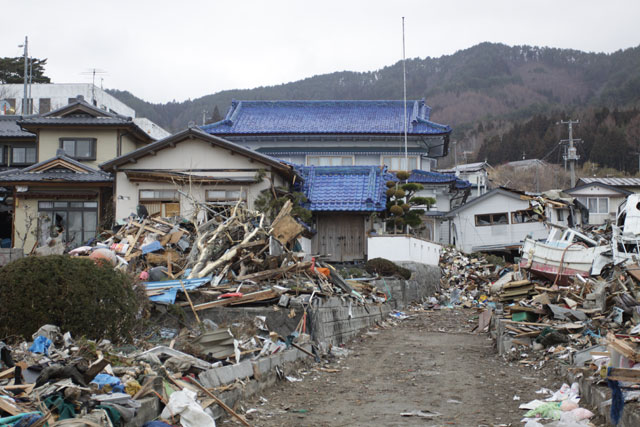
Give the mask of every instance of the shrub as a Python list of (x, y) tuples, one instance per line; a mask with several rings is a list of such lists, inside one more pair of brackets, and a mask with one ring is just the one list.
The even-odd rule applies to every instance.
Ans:
[(28, 257), (17, 260), (0, 269), (0, 336), (13, 335), (20, 335), (27, 339), (44, 324), (53, 324), (77, 337), (85, 336), (92, 339), (106, 338), (114, 342), (128, 341), (145, 298), (134, 289), (132, 278), (106, 265), (97, 265), (89, 259), (71, 257), (63, 255), (51, 255), (38, 257)]

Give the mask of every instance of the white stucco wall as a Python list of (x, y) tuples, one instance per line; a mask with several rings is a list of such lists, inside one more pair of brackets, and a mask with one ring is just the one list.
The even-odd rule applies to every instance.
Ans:
[[(541, 239), (546, 238), (548, 231), (542, 222), (511, 224), (511, 213), (529, 208), (529, 202), (515, 198), (510, 197), (500, 193), (496, 193), (475, 204), (459, 211), (455, 215), (452, 222), (454, 227), (452, 240), (455, 236), (456, 247), (464, 252), (469, 253), (479, 250), (481, 247), (490, 246), (519, 244), (530, 233), (534, 239)], [(508, 213), (509, 224), (482, 226), (475, 226), (475, 216), (479, 214)]]
[(442, 247), (435, 243), (424, 240), (406, 236), (400, 236), (386, 235), (384, 236), (372, 236), (368, 237), (367, 242), (368, 259), (379, 258), (377, 257), (385, 258), (391, 261), (406, 262), (413, 262), (436, 266), (438, 265), (440, 254)]
[[(121, 166), (115, 177), (115, 192), (116, 220), (120, 220), (135, 212), (139, 201), (139, 190), (173, 190), (178, 189), (192, 196), (198, 200), (204, 202), (207, 190), (237, 190), (242, 189), (246, 191), (249, 208), (253, 209), (255, 200), (263, 190), (267, 189), (270, 185), (267, 179), (255, 184), (189, 184), (180, 185), (169, 182), (132, 182), (127, 178), (125, 170), (129, 169), (154, 171), (167, 170), (186, 172), (190, 169), (206, 169), (211, 171), (190, 172), (193, 176), (202, 175), (220, 177), (241, 177), (254, 178), (258, 169), (265, 169), (269, 170), (269, 166), (250, 159), (239, 154), (232, 154), (227, 150), (217, 147), (213, 147), (207, 142), (197, 139), (181, 141), (173, 148), (168, 148), (158, 151), (155, 156), (149, 155), (140, 159), (135, 163), (131, 163)], [(196, 209), (191, 201), (187, 197), (180, 195), (180, 202), (181, 216), (190, 217)], [(276, 175), (274, 185), (279, 186), (284, 183), (284, 179)], [(212, 171), (212, 169), (227, 169), (229, 170)]]

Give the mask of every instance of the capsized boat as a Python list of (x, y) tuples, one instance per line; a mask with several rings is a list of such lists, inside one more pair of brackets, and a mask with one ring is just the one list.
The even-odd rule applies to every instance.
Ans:
[(551, 230), (547, 238), (544, 242), (537, 241), (527, 237), (524, 241), (521, 251), (522, 255), (519, 267), (529, 270), (533, 274), (547, 278), (555, 284), (563, 285), (568, 283), (570, 278), (577, 275), (584, 277), (600, 274), (605, 266), (612, 263), (611, 246), (610, 242), (599, 242), (574, 229), (550, 223)]

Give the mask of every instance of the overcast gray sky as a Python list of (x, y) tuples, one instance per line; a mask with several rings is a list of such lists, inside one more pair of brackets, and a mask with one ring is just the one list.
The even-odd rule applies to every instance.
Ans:
[(35, 57), (48, 58), (47, 73), (56, 83), (91, 82), (90, 77), (81, 73), (94, 68), (104, 70), (104, 87), (127, 90), (150, 102), (180, 101), (230, 89), (280, 84), (334, 71), (372, 71), (394, 63), (402, 56), (401, 16), (406, 16), (406, 52), (408, 58), (448, 55), (484, 41), (556, 47), (607, 53), (640, 45), (640, 0), (581, 1), (467, 0), (420, 1), (414, 0), (228, 1), (208, 0), (134, 0), (86, 1), (3, 0), (0, 9), (4, 18), (0, 24), (0, 56), (19, 56), (25, 35), (29, 36), (30, 52)]

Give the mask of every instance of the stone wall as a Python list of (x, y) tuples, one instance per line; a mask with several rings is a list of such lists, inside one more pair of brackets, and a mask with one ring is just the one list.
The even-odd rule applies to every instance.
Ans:
[(391, 298), (388, 302), (392, 304), (395, 309), (403, 309), (414, 301), (420, 301), (431, 296), (440, 291), (440, 283), (441, 271), (439, 267), (416, 263), (398, 262), (397, 264), (412, 271), (413, 274), (410, 280), (394, 279), (389, 279), (385, 278), (377, 280), (374, 284), (377, 288), (391, 293)]

